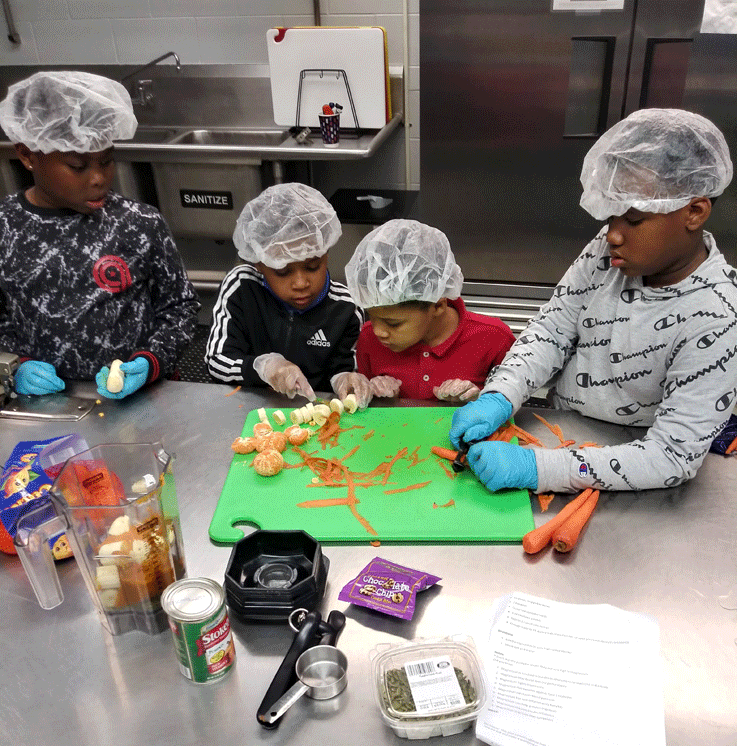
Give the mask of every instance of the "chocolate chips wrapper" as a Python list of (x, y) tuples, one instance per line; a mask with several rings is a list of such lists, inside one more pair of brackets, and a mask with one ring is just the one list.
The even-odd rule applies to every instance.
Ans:
[(356, 577), (344, 586), (339, 595), (339, 600), (366, 607), (406, 620), (412, 619), (414, 612), (417, 593), (435, 584), (442, 578), (424, 572), (406, 567), (375, 557)]

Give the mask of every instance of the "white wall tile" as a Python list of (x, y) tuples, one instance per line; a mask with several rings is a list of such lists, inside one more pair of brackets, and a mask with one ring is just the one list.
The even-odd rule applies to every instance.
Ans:
[(106, 19), (84, 19), (82, 20), (68, 20), (38, 21), (33, 24), (33, 31), (37, 44), (39, 63), (44, 64), (113, 64), (118, 61), (110, 21)]
[(410, 139), (410, 181), (413, 189), (419, 189), (421, 184), (420, 163), (420, 139)]
[(420, 69), (419, 65), (415, 66), (410, 65), (409, 84), (409, 90), (420, 90)]
[(207, 64), (268, 64), (268, 56), (266, 38), (266, 31), (274, 25), (272, 17), (233, 17), (229, 18), (196, 18), (200, 48), (200, 62)]
[(404, 36), (403, 25), (403, 17), (400, 15), (379, 15), (377, 14), (375, 18), (375, 25), (383, 27), (386, 31), (389, 65), (403, 65)]
[(396, 13), (402, 13), (403, 4), (403, 0), (373, 0), (371, 3), (366, 0), (327, 0), (325, 9), (332, 14), (353, 14), (351, 13), (362, 14), (369, 10), (378, 13), (383, 13), (387, 14)]
[(341, 14), (326, 14), (322, 13), (322, 26), (372, 26), (376, 25), (374, 14), (349, 15)]
[(282, 23), (274, 23), (274, 27), (282, 25), (286, 27), (305, 26), (314, 26), (314, 16), (310, 14), (308, 15), (286, 15), (282, 16)]
[[(171, 50), (177, 54), (183, 64), (191, 64), (200, 62), (196, 20), (192, 18), (154, 18), (152, 19), (117, 19), (110, 21), (113, 31), (120, 64), (143, 64)], [(168, 60), (162, 64), (169, 64)]]
[(31, 23), (16, 23), (17, 30), (21, 40), (20, 45), (12, 44), (5, 34), (0, 35), (0, 65), (35, 65), (39, 63), (35, 39), (33, 33)]
[(409, 62), (410, 66), (419, 65), (419, 38), (420, 34), (419, 29), (419, 14), (411, 14), (408, 18), (408, 35), (409, 57)]
[(24, 0), (21, 2), (11, 0), (11, 6), (14, 19), (17, 23), (25, 21), (49, 21), (69, 18), (68, 8), (65, 0)]
[(414, 13), (419, 14), (420, 10), (419, 5), (420, 0), (408, 0), (408, 13)]
[(151, 15), (155, 17), (179, 17), (183, 16), (202, 17), (225, 16), (231, 17), (238, 16), (244, 17), (255, 16), (281, 15), (285, 13), (300, 14), (312, 14), (312, 3), (308, 0), (148, 0), (151, 8)]
[(413, 91), (411, 90), (408, 97), (409, 101), (409, 115), (405, 122), (405, 126), (408, 126), (410, 137), (417, 139), (420, 137), (420, 98), (419, 91)]
[(67, 0), (71, 18), (75, 19), (94, 18), (145, 18), (150, 17), (150, 10), (148, 0)]

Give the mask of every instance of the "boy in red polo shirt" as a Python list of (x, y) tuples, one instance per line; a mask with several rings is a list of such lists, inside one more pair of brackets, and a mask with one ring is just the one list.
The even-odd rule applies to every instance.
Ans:
[(362, 327), (357, 344), (357, 370), (370, 379), (373, 395), (466, 402), (477, 398), (491, 369), (499, 364), (515, 340), (511, 330), (500, 319), (468, 312), (460, 296), (463, 280), (460, 268), (455, 262), (447, 237), (437, 229), (413, 220), (391, 220), (370, 233), (360, 242), (346, 268), (346, 282), (353, 300), (365, 309), (370, 320)]

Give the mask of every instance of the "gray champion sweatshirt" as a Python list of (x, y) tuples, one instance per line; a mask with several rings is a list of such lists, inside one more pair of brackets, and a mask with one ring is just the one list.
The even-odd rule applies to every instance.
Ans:
[(709, 256), (692, 274), (675, 285), (659, 288), (644, 287), (642, 278), (629, 278), (611, 266), (605, 228), (589, 243), (565, 274), (549, 302), (539, 311), (487, 381), (484, 391), (497, 391), (508, 397), (515, 411), (541, 386), (550, 383), (553, 402), (557, 408), (576, 410), (584, 415), (622, 425), (643, 427), (642, 437), (629, 443), (601, 448), (537, 450), (538, 492), (575, 491), (588, 487), (612, 490), (636, 490), (676, 486), (694, 476), (714, 439), (731, 415), (737, 393), (737, 271), (727, 264), (710, 234), (703, 233)]

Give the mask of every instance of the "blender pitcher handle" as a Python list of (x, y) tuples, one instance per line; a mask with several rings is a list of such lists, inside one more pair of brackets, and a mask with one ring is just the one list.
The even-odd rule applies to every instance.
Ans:
[(62, 604), (63, 596), (49, 541), (51, 537), (67, 529), (66, 521), (55, 513), (53, 506), (49, 501), (26, 514), (18, 521), (14, 543), (22, 564), (41, 607), (48, 610)]

